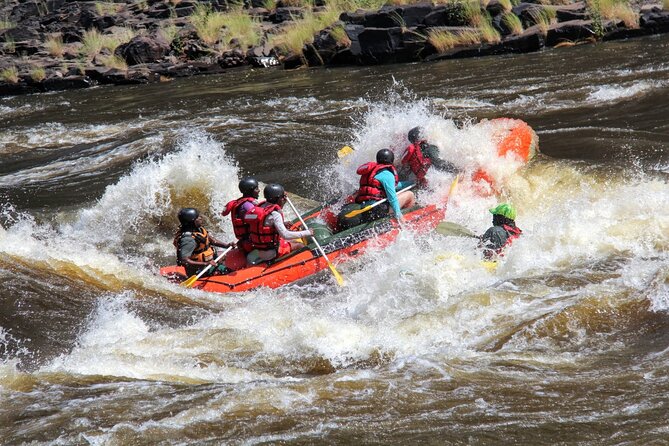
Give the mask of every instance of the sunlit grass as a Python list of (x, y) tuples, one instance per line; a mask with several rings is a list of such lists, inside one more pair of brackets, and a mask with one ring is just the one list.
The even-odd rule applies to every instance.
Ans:
[(36, 82), (40, 82), (45, 79), (46, 75), (46, 72), (44, 68), (40, 67), (36, 67), (31, 70), (30, 75), (32, 80)]
[(512, 10), (513, 6), (511, 0), (498, 0), (498, 3), (502, 6), (503, 10), (504, 13), (508, 13)]
[(459, 46), (473, 45), (481, 43), (481, 35), (476, 31), (469, 31), (467, 30), (455, 33), (450, 31), (440, 30), (431, 30), (428, 34), (427, 41), (435, 47), (438, 52), (444, 52)]
[(220, 38), (222, 29), (225, 25), (225, 21), (224, 14), (221, 12), (212, 11), (209, 7), (202, 4), (198, 4), (194, 12), (190, 17), (191, 24), (193, 25), (199, 38), (207, 45), (214, 45)]
[(171, 44), (178, 34), (179, 30), (177, 26), (173, 24), (167, 24), (169, 25), (164, 25), (159, 28), (157, 32), (158, 36), (169, 44)]
[(64, 53), (64, 45), (61, 34), (58, 33), (53, 35), (49, 36), (45, 42), (45, 46), (48, 52), (51, 56), (58, 57), (62, 57)]
[(222, 37), (226, 42), (235, 37), (239, 41), (239, 45), (244, 49), (250, 46), (258, 45), (261, 39), (261, 26), (259, 21), (251, 16), (244, 10), (240, 8), (232, 10), (224, 15), (224, 28), (222, 32)]
[(14, 66), (6, 68), (0, 71), (0, 80), (1, 80), (8, 83), (18, 83), (19, 79), (18, 74), (18, 69)]
[(541, 32), (542, 34), (547, 35), (548, 30), (550, 26), (553, 22), (555, 18), (556, 14), (555, 10), (551, 9), (545, 9), (535, 9), (530, 12), (530, 15)]
[(96, 12), (100, 15), (104, 16), (105, 15), (113, 15), (119, 12), (121, 8), (121, 5), (108, 1), (96, 1), (95, 6)]
[(519, 35), (523, 33), (523, 28), (522, 23), (519, 17), (512, 13), (507, 13), (502, 17), (502, 21), (507, 27), (511, 32), (512, 35)]
[(16, 24), (13, 22), (6, 19), (0, 19), (0, 29), (11, 29), (16, 27)]
[(293, 54), (302, 55), (304, 46), (312, 43), (316, 33), (330, 26), (337, 21), (342, 11), (345, 4), (342, 2), (333, 2), (327, 5), (325, 10), (317, 14), (307, 10), (304, 14), (302, 18), (291, 22), (278, 34), (270, 37), (270, 44), (278, 48), (281, 53), (288, 54)]
[(664, 10), (669, 10), (669, 0), (663, 0), (662, 5)]
[(114, 55), (110, 56), (102, 57), (102, 62), (106, 67), (113, 68), (125, 71), (129, 68), (125, 60), (121, 57)]
[(483, 13), (480, 6), (479, 0), (465, 0), (460, 3), (463, 9), (463, 14), (466, 19), (471, 26), (478, 27), (483, 23), (484, 19)]
[(347, 47), (351, 45), (351, 41), (346, 32), (343, 26), (339, 25), (334, 27), (330, 30), (330, 34), (332, 37), (339, 45)]
[(482, 41), (488, 43), (498, 43), (501, 41), (501, 37), (498, 31), (492, 25), (490, 17), (486, 15), (482, 23), (478, 26), (478, 30), (480, 34)]
[(14, 53), (16, 49), (16, 45), (14, 39), (10, 37), (6, 36), (4, 37), (5, 41), (3, 43), (3, 50), (7, 53)]
[(628, 28), (639, 28), (639, 18), (637, 13), (631, 7), (628, 0), (599, 0), (599, 5), (602, 17), (613, 20), (622, 20)]
[(120, 45), (128, 42), (134, 37), (135, 33), (131, 28), (122, 28), (118, 29), (112, 34), (101, 34), (97, 29), (93, 28), (84, 32), (82, 39), (82, 43), (83, 45), (80, 51), (82, 55), (92, 58), (98, 54), (104, 49), (108, 49), (112, 54), (116, 48)]

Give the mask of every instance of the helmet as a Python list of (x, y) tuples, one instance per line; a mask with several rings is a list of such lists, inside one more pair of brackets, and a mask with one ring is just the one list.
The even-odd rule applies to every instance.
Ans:
[(376, 157), (376, 162), (380, 164), (393, 164), (394, 160), (394, 154), (391, 150), (387, 149), (382, 149), (377, 152)]
[(501, 203), (495, 207), (488, 210), (494, 215), (500, 215), (507, 218), (511, 220), (515, 220), (517, 214), (515, 208), (511, 204), (507, 203)]
[(258, 189), (258, 182), (255, 178), (249, 177), (244, 177), (239, 183), (239, 189), (242, 194), (247, 195), (254, 195), (257, 199), (257, 195), (253, 193), (257, 187)]
[(264, 196), (267, 201), (271, 203), (275, 203), (281, 198), (285, 195), (285, 191), (282, 185), (276, 184), (268, 184), (264, 190)]
[(408, 140), (412, 143), (414, 143), (419, 140), (421, 132), (422, 134), (424, 130), (420, 127), (413, 127), (408, 133)]
[(187, 225), (192, 224), (198, 218), (199, 214), (198, 210), (194, 208), (182, 208), (178, 214), (178, 218), (181, 225)]

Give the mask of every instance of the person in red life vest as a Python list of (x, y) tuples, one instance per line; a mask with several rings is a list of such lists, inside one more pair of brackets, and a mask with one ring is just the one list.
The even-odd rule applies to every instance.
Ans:
[(502, 203), (497, 206), (489, 210), (493, 214), (492, 227), (487, 230), (481, 237), (481, 241), (479, 247), (483, 247), (483, 255), (486, 260), (493, 260), (499, 256), (503, 256), (503, 251), (516, 239), (523, 233), (515, 224), (516, 210), (511, 204), (506, 203)]
[(252, 248), (258, 251), (258, 256), (251, 255), (247, 256), (248, 262), (254, 264), (260, 261), (267, 261), (287, 254), (295, 250), (303, 248), (305, 244), (293, 240), (313, 236), (313, 230), (291, 231), (286, 228), (282, 209), (287, 201), (284, 188), (278, 184), (268, 184), (264, 190), (264, 196), (266, 200), (247, 212), (244, 219), (249, 229), (249, 240)]
[(431, 165), (437, 170), (454, 173), (458, 170), (450, 163), (443, 160), (439, 157), (439, 149), (435, 146), (429, 143), (424, 139), (420, 139), (425, 130), (420, 127), (416, 127), (409, 130), (408, 137), (410, 144), (404, 151), (402, 156), (399, 177), (404, 181), (413, 183), (417, 183), (419, 187), (427, 187), (427, 182), (425, 177)]
[(394, 153), (388, 149), (382, 149), (376, 153), (376, 162), (369, 162), (359, 167), (356, 172), (361, 176), (359, 189), (355, 197), (355, 202), (364, 206), (370, 205), (377, 201), (388, 198), (386, 202), (361, 215), (365, 222), (387, 217), (392, 209), (394, 217), (399, 221), (403, 219), (401, 209), (415, 206), (415, 196), (410, 190), (397, 194), (396, 191), (409, 185), (399, 182), (397, 171), (394, 166)]
[(222, 212), (223, 216), (231, 215), (234, 233), (237, 238), (237, 247), (244, 252), (244, 256), (253, 249), (249, 240), (249, 230), (248, 225), (244, 219), (245, 214), (257, 205), (260, 192), (258, 181), (251, 177), (245, 177), (240, 181), (238, 187), (243, 196), (227, 203), (225, 208)]
[(233, 243), (224, 243), (218, 240), (214, 237), (202, 226), (203, 220), (197, 209), (193, 208), (182, 208), (178, 214), (180, 226), (175, 235), (173, 243), (177, 251), (177, 264), (185, 267), (186, 273), (189, 276), (195, 275), (205, 267), (209, 265), (214, 266), (207, 271), (206, 275), (211, 275), (215, 273), (224, 273), (225, 269), (222, 265), (220, 266), (214, 261), (217, 256), (214, 246), (226, 248), (236, 245)]

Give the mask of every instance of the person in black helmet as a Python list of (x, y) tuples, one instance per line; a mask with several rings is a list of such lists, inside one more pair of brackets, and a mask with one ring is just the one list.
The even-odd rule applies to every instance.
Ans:
[(227, 244), (220, 241), (215, 238), (202, 226), (203, 220), (197, 209), (193, 208), (182, 208), (178, 214), (180, 226), (175, 235), (173, 243), (177, 251), (177, 264), (184, 266), (187, 276), (195, 275), (205, 267), (209, 265), (213, 266), (205, 274), (210, 275), (216, 272), (223, 272), (224, 269), (219, 270), (218, 265), (215, 261), (216, 253), (214, 246), (226, 248), (234, 246), (234, 243)]
[(398, 195), (395, 191), (408, 185), (400, 182), (394, 164), (394, 153), (388, 149), (382, 149), (376, 153), (376, 162), (369, 162), (359, 167), (356, 172), (361, 175), (360, 186), (355, 198), (355, 202), (361, 205), (366, 206), (380, 200), (387, 198), (386, 202), (361, 215), (363, 221), (370, 221), (388, 216), (391, 208), (395, 217), (401, 221), (403, 217), (400, 209), (415, 206), (415, 195), (410, 191), (405, 191)]
[(253, 249), (249, 240), (249, 234), (248, 225), (244, 220), (244, 215), (258, 204), (258, 199), (260, 192), (258, 181), (254, 178), (250, 177), (245, 177), (240, 181), (238, 187), (243, 196), (227, 203), (225, 208), (222, 212), (223, 216), (231, 215), (234, 233), (237, 238), (237, 247), (244, 252), (244, 256)]
[(425, 132), (423, 128), (419, 127), (414, 127), (408, 133), (408, 139), (410, 144), (404, 151), (402, 156), (399, 177), (404, 181), (408, 181), (416, 183), (421, 187), (427, 187), (427, 182), (425, 177), (429, 168), (433, 165), (436, 170), (454, 173), (458, 170), (450, 163), (445, 161), (439, 157), (439, 149), (422, 138)]
[[(265, 201), (246, 213), (244, 219), (249, 229), (249, 238), (252, 248), (258, 251), (258, 260), (265, 261), (288, 254), (292, 251), (303, 248), (304, 244), (292, 240), (314, 235), (312, 230), (292, 231), (286, 229), (282, 209), (287, 201), (284, 188), (278, 184), (268, 184), (264, 190)], [(248, 257), (249, 263), (257, 263), (255, 258)]]

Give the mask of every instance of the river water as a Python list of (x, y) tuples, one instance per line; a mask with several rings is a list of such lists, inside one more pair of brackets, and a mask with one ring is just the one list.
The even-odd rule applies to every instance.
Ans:
[[(509, 56), (363, 68), (247, 71), (146, 86), (112, 87), (0, 99), (0, 444), (116, 445), (191, 444), (531, 444), (628, 445), (669, 444), (669, 184), (669, 37), (665, 36)], [(525, 231), (494, 272), (481, 267), (475, 239), (403, 231), (397, 243), (339, 267), (347, 282), (341, 289), (327, 274), (298, 285), (226, 296), (179, 288), (156, 275), (159, 267), (174, 262), (171, 240), (177, 208), (192, 204), (207, 214), (207, 227), (228, 240), (231, 226), (218, 213), (235, 194), (238, 177), (252, 172), (262, 181), (279, 181), (299, 196), (323, 201), (355, 184), (354, 167), (384, 146), (402, 146), (407, 129), (422, 124), (443, 155), (465, 170), (476, 160), (503, 178), (503, 197), (519, 207), (517, 223)], [(522, 168), (496, 163), (484, 149), (492, 144), (472, 124), (494, 116), (524, 119), (539, 133), (541, 155)], [(488, 226), (495, 197), (479, 195), (463, 184), (449, 204), (448, 219), (481, 234)], [(347, 143), (357, 149), (347, 163), (338, 161), (335, 151)], [(447, 187), (452, 178), (433, 174), (433, 183)]]

